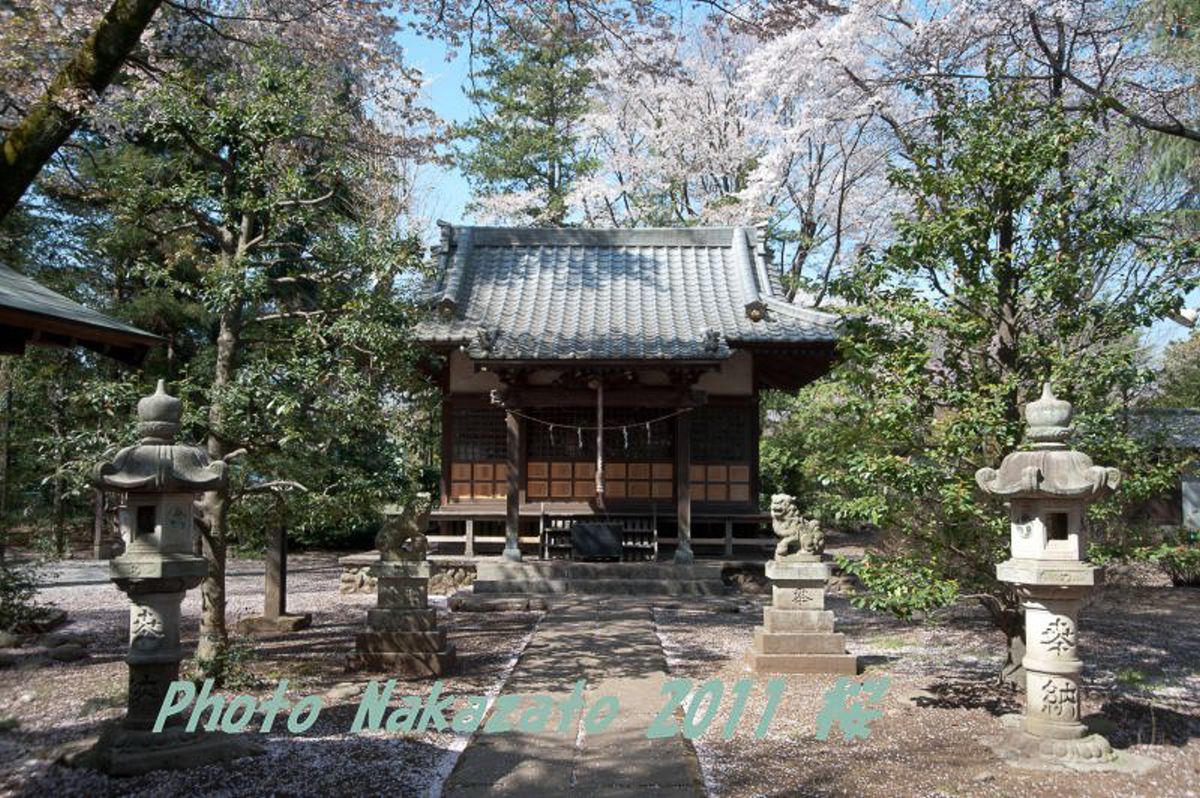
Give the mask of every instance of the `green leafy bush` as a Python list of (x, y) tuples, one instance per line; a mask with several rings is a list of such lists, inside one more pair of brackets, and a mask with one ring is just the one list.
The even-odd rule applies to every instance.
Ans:
[(31, 622), (36, 622), (45, 618), (51, 608), (38, 604), (35, 600), (39, 575), (37, 565), (7, 565), (0, 566), (0, 630), (11, 630)]
[(260, 681), (249, 666), (256, 657), (256, 653), (251, 641), (246, 638), (231, 636), (229, 640), (219, 647), (215, 655), (211, 658), (196, 657), (194, 661), (194, 672), (189, 676), (199, 689), (205, 678), (212, 678), (216, 687), (232, 690), (244, 690), (255, 689), (260, 686)]
[(835, 557), (836, 564), (847, 574), (856, 578), (862, 588), (850, 597), (852, 606), (874, 610), (884, 610), (904, 620), (912, 620), (914, 613), (931, 611), (954, 603), (959, 597), (959, 585), (956, 580), (943, 578), (933, 567), (912, 557), (868, 554), (859, 559), (851, 559), (843, 556)]
[(1175, 586), (1200, 586), (1200, 531), (1190, 530), (1182, 532), (1157, 546), (1144, 548), (1139, 552), (1146, 559), (1157, 564), (1171, 579)]

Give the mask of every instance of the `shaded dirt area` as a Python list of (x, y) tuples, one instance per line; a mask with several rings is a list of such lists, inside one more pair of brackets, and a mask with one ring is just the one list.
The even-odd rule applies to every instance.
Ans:
[[(891, 679), (881, 718), (872, 722), (869, 738), (846, 740), (836, 726), (826, 741), (817, 740), (817, 718), (838, 677), (788, 675), (782, 701), (765, 737), (755, 740), (754, 729), (765, 710), (767, 677), (753, 677), (743, 663), (755, 626), (761, 622), (762, 598), (738, 614), (659, 608), (655, 616), (673, 674), (694, 679), (697, 685), (716, 677), (724, 681), (727, 695), (707, 733), (695, 741), (711, 796), (1009, 796), (1195, 796), (1200, 787), (1200, 590), (1134, 587), (1109, 590), (1098, 596), (1081, 617), (1081, 654), (1086, 663), (1084, 715), (1101, 714), (1115, 725), (1103, 729), (1114, 745), (1160, 761), (1163, 766), (1145, 776), (1018, 771), (1001, 762), (979, 739), (1001, 732), (1001, 714), (1021, 711), (1021, 696), (995, 685), (1003, 654), (1002, 637), (991, 629), (982, 610), (964, 605), (936, 623), (906, 625), (884, 616), (855, 610), (841, 597), (828, 598), (851, 650), (866, 667), (865, 677), (887, 675)], [(730, 741), (721, 737), (732, 703), (729, 690), (738, 679), (751, 679), (754, 685), (743, 718)]]
[[(0, 790), (0, 794), (25, 796), (184, 795), (276, 796), (336, 794), (349, 788), (360, 794), (425, 794), (446, 776), (465, 740), (451, 733), (349, 733), (361, 695), (336, 685), (364, 686), (371, 676), (343, 671), (343, 660), (375, 596), (338, 594), (340, 572), (334, 555), (294, 555), (289, 562), (289, 611), (313, 613), (313, 628), (281, 637), (260, 639), (241, 648), (248, 652), (245, 682), (221, 694), (269, 697), (280, 679), (289, 679), (288, 699), (295, 701), (306, 695), (323, 695), (323, 708), (316, 724), (301, 735), (288, 734), (283, 713), (269, 735), (254, 734), (266, 746), (266, 754), (227, 765), (151, 774), (129, 779), (111, 779), (94, 772), (63, 767), (52, 763), (56, 747), (97, 733), (101, 723), (123, 715), (127, 672), (123, 659), (128, 631), (128, 599), (107, 581), (106, 563), (64, 563), (56, 567), (56, 582), (40, 596), (68, 610), (72, 621), (58, 631), (89, 637), (89, 659), (34, 667), (28, 663), (0, 671)], [(537, 618), (531, 614), (448, 615), (442, 598), (439, 618), (458, 648), (459, 669), (444, 681), (444, 692), (463, 696), (495, 693)], [(234, 561), (229, 580), (229, 620), (262, 611), (262, 563)], [(192, 590), (184, 602), (184, 649), (194, 651), (200, 609), (198, 591)], [(432, 681), (399, 679), (394, 704), (403, 695), (427, 696)]]

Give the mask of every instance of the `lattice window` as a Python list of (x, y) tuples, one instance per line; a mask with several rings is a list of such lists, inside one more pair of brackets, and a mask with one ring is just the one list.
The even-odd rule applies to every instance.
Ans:
[(549, 409), (539, 408), (529, 412), (530, 416), (540, 421), (525, 421), (528, 440), (528, 456), (530, 460), (595, 460), (595, 430), (585, 430), (580, 433), (576, 430), (581, 426), (595, 425), (595, 412), (584, 409)]
[(704, 406), (693, 411), (691, 425), (691, 461), (697, 463), (750, 462), (753, 458), (753, 424), (755, 408), (748, 406)]
[(507, 436), (504, 411), (498, 408), (484, 408), (482, 409), (454, 409), (451, 415), (451, 459), (455, 462), (480, 462), (505, 461), (507, 456)]

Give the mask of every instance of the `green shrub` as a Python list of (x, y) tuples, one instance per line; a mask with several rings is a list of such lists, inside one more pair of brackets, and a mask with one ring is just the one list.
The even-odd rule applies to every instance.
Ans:
[(913, 557), (867, 554), (857, 560), (841, 556), (835, 558), (836, 563), (847, 574), (856, 578), (862, 587), (850, 597), (851, 605), (860, 608), (887, 611), (904, 620), (912, 620), (915, 612), (928, 612), (954, 603), (959, 598), (959, 586), (957, 580), (940, 578), (938, 571)]
[(40, 574), (37, 566), (30, 564), (5, 564), (0, 567), (0, 630), (12, 630), (27, 623), (41, 621), (49, 612), (50, 608), (37, 603), (35, 599)]
[(251, 641), (246, 638), (231, 636), (226, 644), (220, 647), (216, 654), (210, 659), (197, 657), (194, 661), (195, 672), (188, 677), (199, 688), (205, 679), (209, 678), (213, 679), (215, 687), (233, 690), (241, 690), (254, 689), (260, 686), (260, 681), (248, 665), (255, 659), (255, 650)]
[(1200, 586), (1200, 530), (1185, 530), (1157, 546), (1145, 548), (1139, 551), (1145, 558), (1157, 564), (1171, 579), (1175, 586)]

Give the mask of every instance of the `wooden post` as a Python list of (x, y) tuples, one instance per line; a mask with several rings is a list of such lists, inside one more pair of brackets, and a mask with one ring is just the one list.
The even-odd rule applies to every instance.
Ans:
[(725, 521), (725, 533), (724, 548), (726, 558), (731, 558), (734, 552), (733, 545), (733, 519), (728, 517)]
[(441, 425), (442, 436), (441, 445), (440, 495), (438, 504), (444, 506), (450, 504), (451, 492), (451, 479), (450, 475), (452, 456), (452, 437), (455, 433), (452, 422), (452, 416), (449, 398), (445, 397), (442, 402)]
[(93, 559), (101, 560), (102, 552), (102, 543), (104, 524), (104, 494), (99, 488), (93, 488), (94, 500), (93, 545)]
[(503, 556), (506, 560), (518, 561), (522, 559), (519, 544), (519, 533), (520, 481), (519, 476), (522, 429), (521, 419), (510, 410), (506, 410), (507, 450), (506, 538)]
[(690, 434), (691, 424), (690, 413), (684, 412), (676, 417), (675, 444), (676, 459), (677, 543), (674, 558), (675, 564), (690, 564), (695, 560), (691, 545), (690, 454)]
[(281, 512), (276, 523), (268, 531), (267, 549), (265, 557), (264, 606), (262, 615), (242, 618), (237, 623), (237, 629), (244, 634), (257, 635), (276, 635), (301, 630), (311, 626), (312, 613), (292, 614), (287, 613), (287, 523)]
[(276, 619), (286, 615), (287, 538), (286, 523), (282, 519), (271, 528), (265, 562), (265, 596), (263, 618)]

